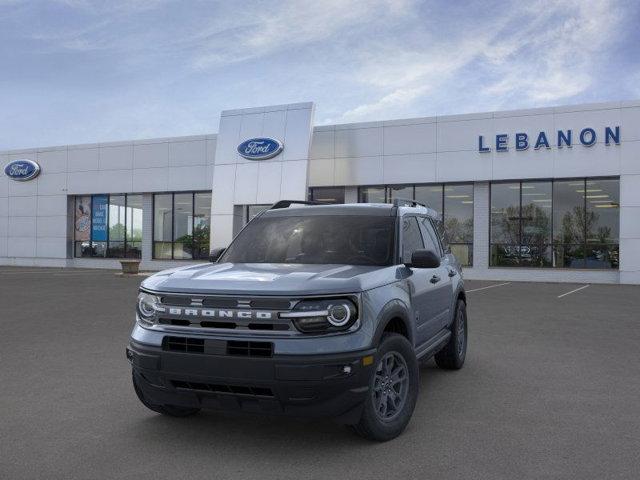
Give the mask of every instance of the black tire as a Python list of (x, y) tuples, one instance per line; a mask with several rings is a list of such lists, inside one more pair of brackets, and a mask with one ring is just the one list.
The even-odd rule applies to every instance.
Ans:
[(451, 330), (452, 334), (446, 346), (435, 355), (435, 361), (438, 367), (449, 370), (457, 370), (463, 367), (465, 361), (467, 348), (468, 328), (466, 305), (464, 301), (459, 299), (456, 306), (456, 310), (453, 322), (451, 326)]
[[(398, 436), (403, 432), (410, 420), (415, 407), (419, 389), (419, 368), (412, 345), (406, 338), (398, 334), (389, 333), (382, 337), (375, 361), (376, 366), (371, 374), (369, 393), (365, 402), (362, 415), (359, 421), (353, 428), (360, 436), (373, 441), (388, 441)], [(395, 370), (400, 377), (392, 375), (384, 376), (385, 368), (390, 358), (394, 360)], [(386, 402), (383, 412), (376, 408)], [(401, 396), (398, 393), (402, 393), (403, 401), (397, 400)], [(401, 374), (403, 366), (406, 377)], [(392, 406), (393, 412), (387, 410)], [(395, 383), (391, 379), (398, 378)]]
[(153, 411), (165, 415), (175, 417), (185, 417), (193, 415), (199, 412), (201, 408), (191, 408), (172, 405), (157, 405), (148, 401), (144, 395), (137, 378), (136, 374), (132, 372), (132, 378), (134, 389), (139, 399), (144, 406)]

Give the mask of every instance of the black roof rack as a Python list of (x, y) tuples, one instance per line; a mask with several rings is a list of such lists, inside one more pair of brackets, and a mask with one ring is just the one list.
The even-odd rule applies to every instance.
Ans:
[(393, 206), (396, 207), (405, 206), (414, 207), (421, 206), (426, 208), (430, 208), (427, 204), (413, 200), (401, 198), (395, 198), (393, 201)]
[(293, 204), (308, 205), (329, 205), (325, 202), (314, 201), (294, 200), (280, 200), (272, 205), (268, 210), (287, 208)]

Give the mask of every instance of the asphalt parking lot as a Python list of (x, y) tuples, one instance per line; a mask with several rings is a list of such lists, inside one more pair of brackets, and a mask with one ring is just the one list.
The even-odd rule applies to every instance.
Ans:
[(94, 479), (115, 478), (157, 479), (166, 478), (302, 478), (591, 479), (638, 479), (640, 458), (640, 286), (513, 283), (467, 281), (470, 333), (466, 367), (456, 373), (439, 371), (431, 361), (421, 368), (421, 391), (414, 416), (405, 434), (386, 444), (371, 443), (330, 422), (275, 418), (207, 412), (187, 419), (167, 418), (148, 411), (139, 403), (132, 389), (124, 349), (132, 323), (137, 286), (143, 277), (122, 278), (109, 271), (68, 270), (0, 267), (0, 478)]

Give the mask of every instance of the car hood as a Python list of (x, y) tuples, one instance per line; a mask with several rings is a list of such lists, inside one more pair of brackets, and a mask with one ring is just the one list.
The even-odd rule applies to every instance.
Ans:
[(346, 293), (354, 293), (363, 291), (395, 281), (397, 267), (299, 264), (271, 264), (267, 263), (251, 264), (220, 263), (196, 265), (163, 271), (153, 275), (142, 283), (142, 287), (155, 291), (189, 293), (194, 292), (201, 293), (245, 295), (304, 295)]

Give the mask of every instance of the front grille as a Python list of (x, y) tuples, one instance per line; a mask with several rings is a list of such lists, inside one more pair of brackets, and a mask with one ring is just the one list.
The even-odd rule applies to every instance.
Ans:
[(192, 302), (192, 298), (185, 296), (163, 296), (160, 300), (162, 304), (176, 306), (190, 306)]
[(203, 299), (202, 304), (204, 307), (213, 308), (234, 308), (238, 307), (238, 300), (234, 298), (207, 297)]
[(279, 310), (290, 310), (292, 301), (288, 299), (270, 298), (252, 298), (249, 304), (252, 308), (256, 309)]
[(227, 341), (227, 355), (253, 357), (271, 357), (273, 354), (273, 343), (269, 342), (239, 341)]
[(296, 331), (295, 327), (289, 318), (280, 318), (279, 313), (290, 311), (297, 301), (284, 297), (266, 297), (256, 296), (242, 297), (190, 294), (186, 295), (172, 294), (161, 295), (161, 312), (157, 322), (162, 325), (205, 330), (220, 330), (251, 331), (261, 335), (288, 335)]
[(274, 394), (270, 388), (254, 386), (224, 385), (226, 384), (213, 384), (172, 380), (171, 383), (175, 388), (188, 390), (209, 392), (226, 394), (252, 396), (259, 397), (274, 397)]
[(235, 322), (231, 322), (209, 321), (202, 321), (198, 324), (203, 328), (207, 328), (226, 329), (234, 329), (238, 326)]
[(186, 306), (199, 305), (210, 308), (237, 308), (239, 300), (232, 298), (205, 297), (170, 295), (161, 297), (161, 303), (165, 305), (178, 306)]
[(161, 297), (161, 303), (165, 305), (178, 306), (189, 306), (196, 305), (211, 308), (236, 308), (244, 305), (256, 309), (281, 310), (289, 310), (291, 307), (291, 300), (279, 298), (261, 298), (259, 297), (249, 298), (227, 297), (187, 295), (165, 295)]
[(280, 331), (285, 331), (290, 329), (290, 326), (288, 324), (280, 323), (249, 323), (247, 328), (251, 330), (257, 330)]
[(199, 339), (184, 337), (165, 337), (163, 340), (163, 348), (164, 350), (194, 353), (204, 353), (204, 339)]
[(216, 321), (204, 320), (200, 321), (181, 318), (160, 318), (158, 321), (159, 324), (176, 326), (201, 328), (208, 329), (244, 329), (266, 331), (287, 331), (291, 329), (290, 323), (283, 320), (268, 322), (254, 322), (242, 324), (234, 321)]

